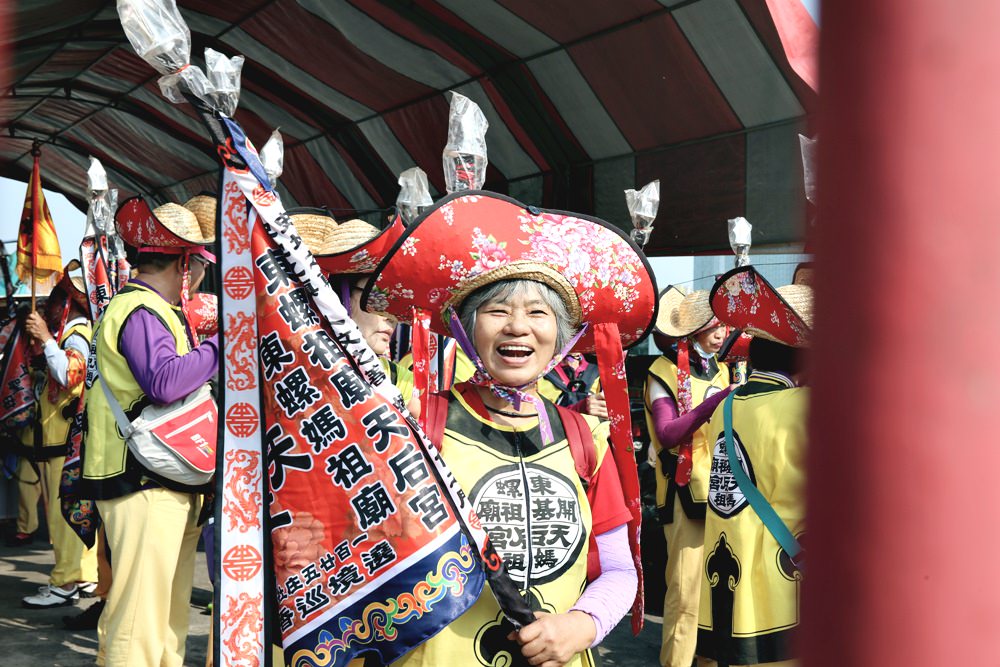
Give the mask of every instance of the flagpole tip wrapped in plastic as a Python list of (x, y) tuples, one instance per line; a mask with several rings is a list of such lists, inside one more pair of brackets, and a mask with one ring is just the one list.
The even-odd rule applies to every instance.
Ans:
[(284, 150), (283, 139), (279, 131), (280, 128), (276, 128), (271, 134), (269, 138), (260, 151), (259, 156), (272, 189), (276, 187), (277, 181), (283, 173), (283, 166)]
[(631, 237), (641, 249), (649, 242), (653, 229), (653, 223), (657, 215), (660, 198), (660, 184), (658, 178), (639, 190), (629, 189), (625, 191), (626, 203), (634, 228), (630, 233)]
[(486, 136), (489, 124), (480, 107), (468, 97), (453, 91), (450, 105), (447, 142), (443, 152), (443, 164), (446, 188), (448, 193), (472, 189), (483, 189), (488, 163)]
[(401, 189), (396, 201), (397, 208), (405, 224), (409, 224), (415, 220), (425, 208), (433, 205), (426, 173), (418, 167), (412, 167), (400, 173), (398, 181)]
[(175, 0), (117, 0), (117, 9), (124, 32), (137, 54), (162, 75), (158, 82), (162, 94), (171, 102), (180, 103), (187, 101), (184, 94), (192, 94), (214, 110), (229, 116), (235, 112), (240, 92), (240, 75), (244, 59), (241, 55), (229, 58), (211, 49), (205, 49), (208, 76), (200, 67), (191, 65), (191, 33), (179, 12)]
[(750, 264), (749, 253), (752, 243), (751, 238), (752, 226), (746, 218), (741, 216), (728, 220), (730, 246), (736, 256), (736, 267), (745, 266)]

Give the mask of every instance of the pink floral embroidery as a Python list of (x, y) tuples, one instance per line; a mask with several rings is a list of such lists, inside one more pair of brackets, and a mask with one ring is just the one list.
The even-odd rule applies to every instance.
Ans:
[(403, 254), (409, 256), (415, 256), (417, 252), (416, 243), (420, 240), (411, 236), (404, 241), (400, 249)]
[(472, 258), (475, 262), (473, 266), (469, 271), (470, 276), (478, 275), (492, 269), (497, 268), (509, 262), (510, 258), (506, 250), (506, 242), (497, 242), (493, 235), (484, 235), (478, 227), (473, 230), (472, 246), (475, 252), (470, 253)]
[(352, 271), (358, 273), (372, 273), (377, 267), (378, 263), (378, 259), (371, 256), (366, 248), (355, 253), (350, 259), (350, 263), (352, 267)]

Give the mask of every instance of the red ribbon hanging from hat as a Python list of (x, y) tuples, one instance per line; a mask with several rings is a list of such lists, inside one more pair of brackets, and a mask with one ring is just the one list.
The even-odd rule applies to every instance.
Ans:
[[(430, 329), (431, 315), (429, 311), (419, 308), (413, 308), (411, 342), (413, 363), (414, 391), (422, 408), (426, 405), (428, 389), (430, 384)], [(426, 432), (427, 426), (426, 421), (429, 410), (422, 409), (418, 422)]]
[(601, 323), (594, 326), (594, 336), (601, 382), (610, 418), (611, 449), (618, 472), (627, 507), (632, 517), (628, 524), (628, 539), (638, 581), (636, 597), (632, 605), (631, 624), (633, 634), (637, 635), (642, 628), (644, 617), (644, 590), (640, 549), (640, 536), (642, 516), (639, 482), (632, 437), (631, 419), (623, 349), (621, 343), (621, 337), (616, 323)]
[[(677, 382), (678, 414), (681, 416), (691, 411), (693, 406), (690, 373), (689, 343), (687, 338), (683, 338), (678, 341), (677, 348)], [(684, 488), (691, 480), (692, 476), (693, 438), (688, 437), (678, 445), (678, 456), (674, 478), (677, 485)]]

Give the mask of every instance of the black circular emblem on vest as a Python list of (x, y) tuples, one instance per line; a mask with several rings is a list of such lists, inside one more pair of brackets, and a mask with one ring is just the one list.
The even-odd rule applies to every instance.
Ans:
[[(726, 449), (724, 432), (719, 434), (714, 444), (709, 479), (708, 503), (714, 513), (724, 518), (732, 517), (745, 509), (749, 504), (732, 471)], [(752, 464), (738, 433), (734, 429), (733, 438), (738, 462), (751, 481), (756, 485), (756, 480)]]
[(473, 487), (470, 497), (474, 508), (493, 545), (504, 560), (508, 572), (515, 583), (522, 584), (527, 577), (533, 586), (553, 581), (567, 571), (577, 559), (587, 538), (582, 521), (579, 498), (576, 487), (570, 479), (551, 469), (526, 463), (523, 468), (517, 464), (502, 465), (491, 470)]

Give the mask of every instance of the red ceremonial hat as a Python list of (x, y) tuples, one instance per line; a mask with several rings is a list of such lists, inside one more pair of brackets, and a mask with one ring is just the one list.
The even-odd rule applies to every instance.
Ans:
[[(208, 225), (207, 217), (200, 218), (191, 208), (173, 203), (168, 203), (153, 209), (145, 198), (137, 196), (126, 200), (119, 206), (115, 218), (117, 228), (124, 242), (136, 248), (150, 247), (161, 248), (185, 248), (209, 245), (215, 241), (214, 225)], [(199, 198), (195, 197), (189, 204), (194, 205)]]
[(189, 324), (197, 336), (211, 336), (218, 332), (218, 297), (214, 294), (201, 292), (197, 292), (189, 299)]
[[(362, 307), (370, 311), (387, 312), (404, 321), (410, 321), (414, 306), (440, 315), (431, 320), (431, 330), (444, 335), (452, 335), (448, 321), (447, 306), (458, 307), (465, 297), (480, 287), (504, 279), (528, 279), (544, 283), (555, 290), (565, 302), (573, 324), (617, 323), (624, 349), (642, 340), (654, 324), (658, 289), (645, 256), (621, 230), (605, 221), (572, 213), (542, 210), (528, 206), (502, 195), (480, 191), (463, 191), (444, 198), (407, 227), (376, 272), (378, 278), (370, 283), (362, 296)], [(592, 328), (576, 344), (574, 352), (591, 352), (596, 348)]]
[(65, 293), (71, 299), (90, 317), (90, 312), (85, 285), (82, 276), (69, 276), (70, 272), (80, 269), (81, 265), (78, 260), (73, 259), (64, 267), (62, 276), (55, 288), (59, 289)]
[(805, 285), (789, 285), (776, 289), (751, 265), (732, 270), (722, 276), (710, 291), (710, 300), (713, 311), (722, 322), (742, 330), (751, 335), (794, 347), (807, 347), (813, 320), (813, 302), (812, 289)]
[(326, 273), (339, 275), (372, 273), (406, 229), (401, 218), (394, 210), (389, 224), (381, 230), (366, 222), (356, 219), (346, 221), (338, 224), (326, 208), (295, 208), (285, 211), (292, 219), (298, 233), (312, 254), (320, 268)]

